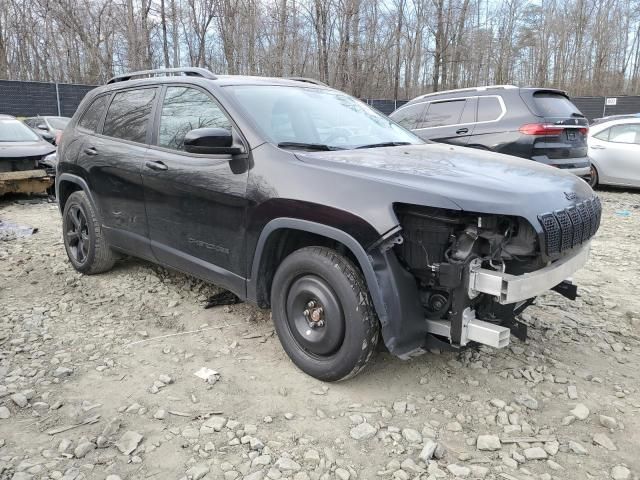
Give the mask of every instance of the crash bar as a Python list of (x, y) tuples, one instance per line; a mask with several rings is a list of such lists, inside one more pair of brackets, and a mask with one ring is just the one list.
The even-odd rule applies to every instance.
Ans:
[(191, 76), (200, 77), (212, 80), (216, 80), (218, 78), (212, 72), (206, 69), (197, 67), (183, 67), (181, 68), (177, 68), (155, 69), (131, 72), (113, 77), (106, 83), (109, 84), (130, 80), (136, 77), (167, 76), (174, 74), (182, 74), (186, 76)]
[(576, 271), (585, 265), (588, 259), (590, 244), (586, 243), (577, 253), (572, 256), (561, 259), (539, 270), (519, 275), (514, 275), (477, 267), (471, 267), (469, 281), (469, 294), (472, 298), (479, 293), (484, 293), (495, 296), (500, 304), (511, 304), (532, 298), (556, 286), (572, 275)]

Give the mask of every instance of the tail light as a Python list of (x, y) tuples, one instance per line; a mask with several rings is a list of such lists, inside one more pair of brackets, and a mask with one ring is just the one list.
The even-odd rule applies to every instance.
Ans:
[(580, 133), (586, 136), (587, 134), (588, 136), (589, 129), (588, 127), (578, 128), (579, 133)]
[(519, 128), (519, 132), (527, 135), (548, 136), (552, 136), (559, 135), (563, 132), (564, 128), (553, 124), (537, 123), (533, 124), (525, 124)]

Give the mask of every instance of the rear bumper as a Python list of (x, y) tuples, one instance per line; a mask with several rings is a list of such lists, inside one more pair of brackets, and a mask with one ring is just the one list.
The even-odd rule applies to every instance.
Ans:
[(471, 267), (469, 281), (469, 295), (473, 296), (479, 293), (484, 293), (494, 296), (500, 304), (512, 304), (535, 297), (559, 284), (585, 265), (588, 259), (590, 243), (586, 243), (573, 255), (561, 259), (543, 268), (536, 271), (519, 275), (514, 275), (481, 268)]
[(48, 173), (44, 170), (33, 170), (9, 172), (0, 172), (0, 196), (9, 193), (42, 193), (46, 192), (48, 188), (52, 186), (54, 181)]

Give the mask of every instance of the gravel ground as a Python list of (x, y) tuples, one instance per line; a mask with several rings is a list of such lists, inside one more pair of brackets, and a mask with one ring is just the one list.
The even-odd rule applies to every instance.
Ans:
[[(131, 258), (121, 262), (110, 273), (94, 276), (78, 275), (67, 261), (61, 239), (60, 217), (55, 204), (1, 200), (0, 219), (39, 228), (35, 236), (0, 240), (0, 479), (262, 479), (416, 479), (477, 478), (510, 480), (541, 479), (637, 479), (640, 472), (640, 300), (637, 287), (640, 232), (640, 194), (617, 191), (600, 192), (604, 207), (603, 225), (593, 244), (590, 262), (576, 277), (582, 297), (573, 303), (554, 293), (547, 293), (523, 315), (531, 336), (525, 344), (513, 338), (509, 349), (476, 348), (457, 352), (433, 352), (405, 363), (383, 353), (357, 378), (338, 384), (323, 384), (299, 372), (282, 352), (267, 313), (243, 304), (202, 309), (215, 287)], [(208, 382), (193, 374), (204, 367), (217, 371)]]

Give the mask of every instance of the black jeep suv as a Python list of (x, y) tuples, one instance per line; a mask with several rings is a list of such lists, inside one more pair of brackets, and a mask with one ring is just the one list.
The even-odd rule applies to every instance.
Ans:
[(565, 279), (586, 262), (590, 240), (600, 225), (600, 202), (586, 183), (567, 172), (508, 156), (442, 144), (428, 144), (356, 99), (322, 85), (286, 79), (214, 75), (203, 68), (137, 72), (116, 78), (86, 96), (62, 137), (56, 183), (67, 254), (76, 271), (92, 274), (110, 270), (118, 253), (137, 256), (208, 280), (263, 308), (271, 308), (278, 337), (294, 363), (306, 373), (329, 382), (358, 374), (376, 350), (380, 333), (389, 352), (404, 359), (434, 347), (459, 348), (473, 341), (501, 348), (509, 343), (510, 327), (522, 332), (514, 318), (539, 293), (554, 287), (570, 297), (576, 291)]
[(569, 171), (581, 177), (588, 177), (590, 173), (590, 164), (587, 154), (588, 121), (571, 101), (565, 91), (545, 88), (520, 88), (509, 85), (470, 88), (437, 92), (419, 96), (396, 110), (390, 116), (393, 120), (411, 130), (423, 139), (488, 150), (529, 159)]

